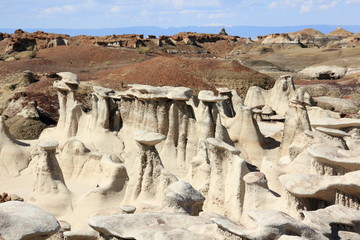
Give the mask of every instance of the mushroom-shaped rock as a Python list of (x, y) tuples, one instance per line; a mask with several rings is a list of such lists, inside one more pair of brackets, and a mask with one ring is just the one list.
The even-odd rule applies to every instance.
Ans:
[(80, 118), (83, 113), (81, 106), (75, 99), (75, 91), (77, 90), (79, 83), (75, 74), (71, 73), (64, 73), (64, 78), (61, 80), (53, 82), (53, 86), (57, 91), (58, 98), (59, 104), (59, 118), (58, 123), (55, 129), (50, 129), (50, 131), (42, 133), (42, 137), (44, 134), (48, 134), (45, 138), (53, 138), (55, 137), (62, 143), (70, 137), (74, 137), (78, 131), (79, 123)]
[[(323, 209), (319, 209), (315, 211), (303, 211), (304, 219), (304, 223), (315, 228), (320, 230), (327, 238), (332, 239), (339, 239), (339, 236), (337, 236), (339, 230), (343, 229), (342, 225), (343, 226), (347, 226), (347, 231), (355, 232), (359, 233), (360, 211), (355, 209), (346, 207), (339, 205), (332, 205)], [(346, 238), (349, 239), (359, 239), (357, 238)]]
[(0, 239), (9, 240), (22, 239), (26, 240), (30, 239), (43, 240), (47, 239), (54, 234), (60, 229), (60, 225), (54, 216), (47, 212), (33, 205), (27, 203), (12, 201), (13, 202), (0, 203)]
[(173, 100), (186, 101), (190, 99), (192, 97), (193, 93), (192, 89), (185, 87), (172, 87), (170, 86), (156, 87), (148, 85), (136, 84), (129, 84), (128, 87), (131, 87), (126, 91), (117, 93), (121, 96), (126, 97), (134, 97), (140, 99), (148, 100), (153, 99), (169, 99)]
[(186, 101), (190, 99), (192, 97), (193, 93), (192, 89), (184, 87), (168, 87), (168, 92), (166, 96), (168, 99), (182, 101)]
[[(337, 148), (327, 144), (322, 144), (320, 145), (315, 145), (307, 149), (310, 155), (314, 158), (316, 162), (320, 165), (333, 168), (330, 175), (339, 175), (336, 173), (352, 172), (350, 171), (360, 170), (360, 160), (359, 162), (360, 150), (345, 150)], [(324, 171), (323, 175), (328, 171)]]
[(168, 186), (165, 192), (165, 197), (162, 204), (163, 208), (177, 212), (185, 212), (191, 215), (198, 215), (202, 210), (203, 203), (205, 199), (203, 195), (194, 189), (188, 182), (182, 181), (177, 181)]
[[(147, 201), (154, 200), (162, 202), (165, 190), (169, 185), (178, 180), (174, 175), (164, 168), (158, 152), (155, 147), (157, 143), (164, 139), (164, 136), (161, 134), (145, 132), (140, 132), (140, 134), (135, 134), (135, 138), (138, 142), (139, 150), (132, 169), (129, 176), (129, 181), (126, 190), (124, 204), (132, 204), (135, 200), (139, 200), (141, 199)], [(139, 133), (139, 131), (135, 132)]]
[(61, 77), (61, 80), (55, 81), (54, 80), (53, 86), (55, 89), (66, 92), (70, 92), (75, 91), (78, 87), (80, 83), (78, 79), (76, 74), (69, 72), (61, 72), (56, 74)]
[(104, 216), (97, 216), (91, 217), (88, 221), (89, 225), (104, 236), (111, 237), (118, 237), (124, 239), (153, 240), (163, 239), (164, 240), (178, 239), (199, 240), (212, 240), (219, 239), (216, 230), (217, 228), (210, 219), (199, 217), (190, 216), (182, 214), (160, 213), (156, 213), (146, 212), (148, 213), (114, 215)]
[(76, 74), (69, 72), (60, 72), (56, 74), (58, 75), (62, 78), (61, 82), (62, 81), (67, 84), (77, 85), (81, 84), (80, 83)]
[(58, 147), (59, 143), (56, 141), (45, 141), (41, 142), (38, 144), (42, 149), (46, 151), (50, 150), (54, 150)]
[(221, 88), (216, 88), (217, 91), (221, 94), (226, 94), (231, 92), (233, 90), (228, 89), (230, 88), (224, 87), (219, 87)]
[(215, 96), (213, 91), (207, 90), (201, 90), (198, 95), (198, 99), (204, 102), (219, 102), (223, 101), (227, 99), (227, 97), (221, 96)]
[[(360, 205), (358, 198), (358, 194), (360, 190), (360, 171), (354, 171), (341, 176), (324, 176), (305, 174), (287, 174), (280, 176), (280, 181), (287, 191), (297, 198), (298, 201), (305, 207), (313, 208), (306, 205), (308, 203), (301, 200), (305, 198), (318, 199), (326, 202), (327, 205), (334, 204), (338, 204), (353, 208), (358, 209)], [(323, 204), (320, 200), (317, 204)]]
[(58, 142), (54, 141), (49, 141), (45, 142), (41, 142), (38, 146), (41, 148), (41, 152), (37, 160), (37, 164), (35, 172), (35, 179), (31, 195), (29, 200), (38, 206), (40, 206), (45, 209), (58, 214), (62, 213), (65, 209), (71, 205), (71, 194), (66, 185), (65, 182), (62, 171), (55, 155), (56, 153), (56, 147), (58, 146)]
[(129, 84), (128, 87), (130, 87), (127, 91), (121, 92), (121, 95), (125, 97), (129, 97), (136, 98), (144, 100), (157, 99), (166, 98), (167, 91), (162, 87), (156, 87), (148, 85), (136, 84)]
[(150, 146), (154, 146), (162, 141), (166, 138), (163, 134), (150, 132), (145, 131), (141, 130), (137, 130), (134, 134), (134, 137), (137, 142)]
[(100, 96), (101, 97), (105, 98), (110, 97), (108, 96), (112, 93), (115, 93), (114, 90), (111, 89), (98, 86), (94, 86), (93, 89), (96, 95)]

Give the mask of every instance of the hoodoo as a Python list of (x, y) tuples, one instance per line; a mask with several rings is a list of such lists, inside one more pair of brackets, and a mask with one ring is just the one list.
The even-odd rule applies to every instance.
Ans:
[[(217, 240), (242, 239), (340, 239), (341, 235), (355, 240), (360, 230), (359, 225), (360, 208), (359, 119), (342, 118), (342, 114), (316, 106), (310, 94), (303, 88), (296, 87), (290, 76), (281, 77), (270, 91), (253, 86), (248, 90), (244, 103), (234, 90), (219, 88), (219, 94), (209, 90), (201, 90), (195, 95), (191, 88), (129, 84), (127, 90), (119, 91), (102, 87), (93, 87), (91, 111), (85, 111), (76, 96), (80, 83), (75, 74), (67, 72), (57, 73), (53, 86), (57, 94), (60, 106), (57, 126), (43, 130), (39, 139), (23, 142), (15, 139), (9, 132), (2, 117), (0, 121), (0, 178), (3, 186), (9, 186), (11, 191), (33, 205), (19, 205), (19, 210), (40, 212), (32, 224), (23, 229), (13, 226), (20, 234), (13, 237), (3, 219), (3, 215), (13, 221), (23, 221), (34, 216), (26, 213), (11, 216), (7, 213), (17, 211), (10, 203), (0, 203), (0, 225), (0, 239), (29, 239), (17, 237), (33, 233), (42, 236), (51, 236), (60, 228), (53, 215), (65, 225), (56, 236), (65, 236), (69, 239), (212, 239)], [(37, 207), (44, 208), (48, 213), (41, 212)]]

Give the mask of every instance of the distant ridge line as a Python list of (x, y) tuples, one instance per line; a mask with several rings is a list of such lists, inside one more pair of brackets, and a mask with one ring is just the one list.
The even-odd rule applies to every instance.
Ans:
[[(220, 29), (224, 27), (229, 35), (256, 38), (257, 36), (275, 33), (286, 33), (298, 31), (308, 28), (313, 28), (325, 34), (329, 33), (339, 27), (351, 32), (356, 33), (360, 32), (360, 25), (300, 25), (298, 26), (234, 26), (228, 27), (224, 26), (199, 26), (177, 27), (164, 28), (160, 27), (152, 26), (123, 27), (117, 28), (80, 29), (60, 28), (21, 28), (25, 31), (29, 32), (42, 31), (52, 33), (67, 34), (71, 36), (82, 35), (99, 36), (117, 34), (144, 34), (144, 36), (151, 35), (159, 36), (162, 35), (174, 35), (180, 32), (216, 33), (219, 33)], [(13, 28), (0, 28), (0, 32), (7, 33), (12, 33), (17, 29)]]

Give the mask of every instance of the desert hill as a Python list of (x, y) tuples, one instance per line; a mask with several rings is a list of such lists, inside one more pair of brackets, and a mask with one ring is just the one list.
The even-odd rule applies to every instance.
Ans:
[(189, 86), (195, 90), (206, 89), (214, 89), (217, 87), (227, 87), (233, 89), (237, 89), (240, 95), (244, 97), (249, 87), (253, 85), (260, 86), (267, 89), (274, 85), (274, 80), (266, 75), (260, 73), (242, 65), (237, 60), (223, 60), (203, 58), (191, 58), (172, 56), (159, 56), (148, 60), (135, 64), (107, 70), (98, 74), (99, 81), (102, 85), (110, 87), (116, 87), (120, 82), (127, 84), (135, 82), (141, 84), (146, 84), (156, 86), (164, 86), (168, 85), (175, 86)]
[(349, 37), (353, 35), (354, 33), (351, 32), (344, 29), (340, 27), (339, 27), (333, 31), (332, 31), (326, 35), (329, 35), (339, 37)]

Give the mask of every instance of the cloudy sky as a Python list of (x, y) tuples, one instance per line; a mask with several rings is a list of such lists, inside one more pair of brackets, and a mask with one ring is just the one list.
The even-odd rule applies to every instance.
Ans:
[(141, 26), (175, 27), (184, 26), (237, 26), (241, 25), (256, 26), (279, 26), (312, 25), (324, 24), (329, 25), (360, 25), (360, 19), (358, 15), (360, 11), (360, 0), (102, 0), (55, 0), (0, 0), (0, 28), (107, 28)]

